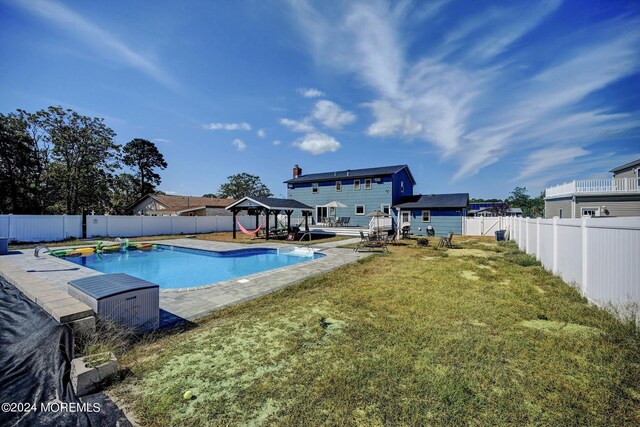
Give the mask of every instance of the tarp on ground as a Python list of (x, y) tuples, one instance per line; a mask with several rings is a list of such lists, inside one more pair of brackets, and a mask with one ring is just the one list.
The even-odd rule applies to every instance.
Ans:
[[(102, 393), (84, 399), (84, 404), (75, 394), (70, 383), (70, 362), (72, 355), (72, 332), (68, 326), (59, 324), (45, 312), (0, 277), (0, 404), (6, 404), (0, 412), (0, 426), (95, 426), (130, 425), (119, 410)], [(13, 412), (11, 407), (5, 407), (7, 403), (35, 405), (35, 410), (24, 412)], [(83, 409), (82, 405), (90, 405), (100, 401), (100, 412), (88, 413), (78, 409)], [(43, 411), (42, 405), (52, 404), (53, 411)], [(60, 410), (60, 403), (67, 403), (72, 409)]]

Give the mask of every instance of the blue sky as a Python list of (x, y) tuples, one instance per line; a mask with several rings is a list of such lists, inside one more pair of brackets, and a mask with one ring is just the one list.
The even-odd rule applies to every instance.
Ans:
[(530, 2), (407, 1), (383, 2), (240, 1), (236, 2), (26, 1), (0, 1), (0, 112), (7, 113), (19, 108), (33, 111), (59, 104), (87, 115), (102, 117), (116, 132), (121, 145), (136, 137), (154, 140), (169, 163), (160, 188), (169, 193), (200, 195), (216, 191), (229, 175), (243, 171), (259, 175), (276, 195), (284, 195), (293, 164), (299, 164), (306, 173), (408, 163), (422, 193), (469, 192), (472, 197), (506, 197), (515, 186), (525, 186), (535, 194), (547, 185), (577, 178), (608, 177), (608, 169), (640, 157), (640, 3), (627, 1), (554, 0)]

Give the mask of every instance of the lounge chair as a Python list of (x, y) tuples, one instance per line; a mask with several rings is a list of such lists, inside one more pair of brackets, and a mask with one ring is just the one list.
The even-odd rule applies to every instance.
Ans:
[(449, 232), (447, 236), (448, 237), (441, 237), (438, 247), (444, 247), (451, 248), (452, 246), (452, 239), (454, 234), (453, 232)]
[(349, 226), (350, 221), (351, 217), (343, 217), (343, 226)]

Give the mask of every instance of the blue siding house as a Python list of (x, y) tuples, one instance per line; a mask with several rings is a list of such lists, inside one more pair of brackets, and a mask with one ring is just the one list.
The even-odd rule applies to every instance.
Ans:
[(469, 193), (455, 193), (453, 194), (437, 194), (408, 196), (401, 199), (394, 207), (400, 219), (400, 226), (409, 225), (414, 235), (426, 235), (427, 226), (431, 226), (435, 231), (437, 236), (444, 236), (451, 231), (455, 234), (462, 234), (462, 222), (467, 214), (469, 207)]
[(365, 215), (375, 210), (379, 210), (396, 217), (391, 207), (404, 197), (413, 195), (413, 188), (416, 183), (412, 174), (407, 165), (388, 166), (362, 169), (355, 169), (303, 175), (300, 167), (296, 164), (293, 169), (293, 177), (285, 182), (288, 188), (287, 196), (314, 208), (313, 217), (315, 223), (324, 218), (350, 217), (350, 225), (367, 227), (371, 218)]

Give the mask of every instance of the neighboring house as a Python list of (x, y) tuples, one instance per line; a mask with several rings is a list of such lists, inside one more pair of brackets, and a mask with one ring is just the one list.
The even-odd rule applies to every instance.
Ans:
[(469, 193), (455, 193), (453, 194), (438, 194), (407, 196), (402, 198), (393, 207), (400, 219), (400, 227), (408, 225), (414, 235), (427, 235), (427, 226), (432, 226), (435, 231), (437, 236), (443, 236), (450, 232), (457, 234), (462, 234), (462, 224), (469, 208)]
[(154, 194), (149, 194), (135, 203), (133, 207), (133, 215), (160, 216), (228, 216), (232, 214), (225, 208), (234, 202), (234, 199), (223, 199), (217, 198)]
[(609, 179), (578, 180), (545, 189), (545, 217), (578, 218), (584, 215), (604, 217), (609, 216), (640, 216), (640, 159), (609, 170), (614, 176)]
[[(495, 209), (497, 206), (498, 208), (502, 207), (504, 202), (471, 202), (469, 206), (469, 215), (479, 217), (494, 217), (498, 216)], [(523, 212), (521, 208), (509, 207), (506, 213), (506, 216), (521, 217)]]
[(313, 208), (313, 218), (315, 223), (322, 222), (324, 218), (350, 217), (349, 225), (367, 227), (371, 219), (366, 215), (374, 211), (379, 210), (394, 216), (391, 207), (403, 197), (413, 195), (413, 188), (416, 183), (412, 174), (407, 165), (401, 165), (347, 170), (303, 175), (300, 167), (296, 164), (293, 169), (293, 178), (285, 181), (288, 187), (287, 196)]

